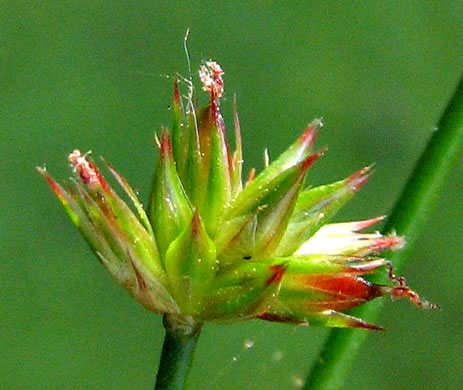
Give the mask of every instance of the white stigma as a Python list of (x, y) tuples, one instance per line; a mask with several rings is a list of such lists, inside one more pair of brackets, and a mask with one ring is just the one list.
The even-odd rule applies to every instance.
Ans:
[(208, 61), (200, 67), (199, 71), (199, 75), (201, 82), (203, 86), (203, 90), (213, 95), (217, 99), (223, 96), (224, 90), (223, 81), (222, 77), (224, 73), (220, 65), (214, 61)]
[(83, 156), (80, 151), (76, 149), (71, 153), (70, 153), (68, 157), (68, 161), (72, 164), (75, 171), (80, 177), (84, 183), (90, 186), (99, 186), (99, 180), (95, 169), (86, 158), (87, 153)]

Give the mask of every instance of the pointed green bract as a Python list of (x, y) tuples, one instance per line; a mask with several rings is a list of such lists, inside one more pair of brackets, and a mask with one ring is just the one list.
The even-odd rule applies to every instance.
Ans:
[[(105, 185), (92, 195), (79, 182), (75, 182), (78, 193), (64, 191), (45, 171), (40, 170), (55, 191), (75, 223), (100, 259), (114, 278), (145, 306), (150, 310), (156, 312), (175, 311), (177, 306), (168, 292), (165, 288), (166, 279), (163, 271), (159, 263), (159, 259), (153, 239), (144, 229), (124, 203)], [(140, 291), (139, 281), (133, 267), (137, 267), (139, 278), (143, 278), (144, 291)]]
[(89, 215), (92, 215), (103, 231), (107, 231), (106, 238), (112, 240), (118, 251), (130, 254), (130, 250), (134, 252), (148, 270), (157, 278), (163, 279), (163, 271), (161, 267), (159, 255), (154, 237), (149, 234), (130, 209), (115, 193), (102, 176), (98, 169), (92, 163), (91, 168), (98, 181), (97, 185), (88, 186), (88, 192), (85, 187), (77, 181), (75, 184), (81, 197), (83, 206), (85, 205)]
[(310, 156), (304, 161), (288, 171), (294, 170), (294, 177), (292, 174), (288, 175), (286, 182), (282, 182), (281, 188), (277, 188), (264, 198), (266, 207), (257, 215), (258, 221), (258, 226), (256, 232), (256, 242), (255, 246), (252, 250), (252, 256), (256, 258), (269, 256), (273, 254), (278, 246), (282, 237), (285, 233), (298, 197), (299, 192), (308, 168), (317, 159), (320, 154), (315, 154)]
[(165, 257), (165, 268), (170, 281), (171, 287), (179, 304), (186, 313), (190, 315), (199, 315), (201, 308), (204, 295), (208, 290), (217, 270), (216, 255), (215, 247), (212, 241), (209, 237), (197, 211), (196, 210), (190, 223), (186, 226), (183, 232), (170, 244)]
[(184, 168), (182, 163), (184, 162), (187, 151), (188, 142), (184, 142), (187, 140), (187, 131), (184, 130), (184, 112), (182, 107), (178, 85), (178, 75), (176, 74), (174, 78), (174, 93), (172, 111), (173, 115), (172, 128), (172, 147), (173, 153), (175, 160), (179, 162), (178, 170), (183, 172)]
[(323, 312), (313, 314), (306, 317), (309, 325), (316, 326), (332, 327), (341, 328), (354, 328), (370, 330), (381, 331), (385, 329), (383, 328), (366, 322), (358, 318), (342, 313), (332, 310), (328, 310)]
[(225, 275), (220, 275), (214, 284), (212, 292), (207, 298), (207, 307), (206, 312), (210, 312), (211, 317), (207, 316), (209, 320), (226, 321), (239, 321), (255, 317), (265, 312), (267, 308), (276, 297), (281, 285), (281, 280), (286, 270), (285, 265), (280, 265), (270, 266), (258, 263), (253, 263), (240, 265), (227, 271)]
[(234, 97), (233, 110), (234, 114), (235, 136), (235, 152), (233, 156), (233, 161), (232, 166), (233, 170), (232, 177), (232, 192), (231, 197), (234, 199), (238, 193), (242, 191), (242, 167), (243, 163), (242, 148), (242, 143), (240, 125), (239, 121), (237, 108), (236, 95)]
[(289, 169), (262, 186), (261, 190), (255, 197), (245, 198), (238, 202), (239, 197), (247, 190), (245, 188), (231, 205), (231, 209), (225, 213), (224, 221), (218, 235), (217, 240), (218, 247), (219, 259), (228, 264), (231, 260), (239, 258), (239, 255), (255, 257), (267, 257), (269, 252), (276, 246), (284, 231), (288, 221), (306, 171), (303, 162), (298, 165)]
[[(185, 176), (180, 176), (189, 199), (193, 205), (198, 205), (202, 204), (204, 197), (204, 188), (207, 178), (206, 173), (203, 168), (203, 160), (200, 146), (199, 129), (197, 119), (197, 115), (194, 111), (187, 114), (188, 149), (186, 158), (184, 163), (185, 167)], [(192, 103), (188, 105), (192, 108)]]
[(228, 220), (236, 216), (248, 213), (256, 199), (262, 199), (267, 193), (273, 190), (270, 183), (279, 183), (279, 177), (302, 162), (307, 159), (312, 149), (316, 136), (317, 127), (321, 124), (316, 120), (293, 145), (268, 167), (263, 171), (239, 193), (237, 197), (232, 201), (230, 209), (225, 215), (225, 219)]
[(151, 200), (150, 215), (156, 237), (158, 241), (161, 254), (164, 255), (171, 241), (175, 239), (189, 222), (193, 214), (191, 207), (185, 193), (181, 182), (176, 170), (175, 163), (172, 152), (169, 134), (165, 132), (162, 136), (160, 148), (160, 160), (155, 177)]
[[(286, 229), (287, 224), (291, 216), (294, 207), (305, 175), (310, 165), (318, 158), (319, 154), (314, 154), (295, 166), (288, 169), (273, 179), (261, 186), (259, 193), (252, 197), (240, 198), (245, 192), (246, 188), (242, 191), (226, 214), (226, 220), (225, 224), (228, 237), (236, 241), (240, 235), (252, 233), (252, 241), (247, 244), (249, 255), (256, 258), (268, 256), (275, 250)], [(257, 218), (257, 228), (252, 230), (247, 229), (254, 214)], [(221, 239), (226, 234), (222, 233)]]
[(145, 228), (151, 236), (155, 236), (147, 214), (143, 208), (143, 206), (139, 200), (136, 193), (128, 183), (123, 176), (118, 173), (109, 163), (103, 160), (111, 173), (114, 176), (126, 193), (130, 198)]
[(284, 236), (276, 252), (276, 255), (289, 255), (295, 251), (324, 225), (329, 222), (334, 215), (349, 201), (366, 181), (369, 177), (370, 171), (369, 167), (357, 172), (345, 179), (332, 184), (317, 187), (301, 192), (297, 201), (294, 212), (290, 220)]
[(303, 274), (307, 275), (318, 274), (364, 274), (384, 265), (388, 262), (384, 259), (372, 257), (373, 258), (367, 258), (348, 256), (318, 254), (313, 254), (309, 255), (298, 255), (277, 257), (273, 257), (260, 260), (265, 264), (272, 264), (276, 265), (286, 263), (288, 270), (287, 275), (296, 274)]
[(209, 169), (206, 195), (205, 199), (205, 203), (201, 210), (209, 233), (214, 237), (218, 226), (222, 219), (223, 210), (227, 207), (231, 197), (231, 185), (229, 153), (222, 120), (220, 113), (217, 106), (211, 105), (211, 109), (208, 122), (204, 123), (204, 127), (208, 127), (210, 133), (208, 139), (210, 143), (208, 151), (203, 152), (209, 159)]
[(302, 314), (288, 310), (285, 311), (285, 314), (280, 314), (279, 310), (274, 311), (274, 307), (270, 307), (266, 313), (259, 318), (269, 321), (289, 323), (297, 325), (318, 326), (340, 328), (355, 328), (371, 330), (385, 330), (382, 328), (368, 323), (358, 318), (332, 310), (328, 310), (321, 312), (313, 313), (309, 314), (305, 313)]
[(251, 257), (251, 249), (255, 247), (255, 236), (257, 225), (257, 215), (262, 209), (258, 208), (254, 213), (238, 217), (226, 222), (222, 223), (221, 227), (218, 232), (215, 240), (218, 256), (221, 266), (226, 267), (231, 264), (242, 261), (244, 258)]

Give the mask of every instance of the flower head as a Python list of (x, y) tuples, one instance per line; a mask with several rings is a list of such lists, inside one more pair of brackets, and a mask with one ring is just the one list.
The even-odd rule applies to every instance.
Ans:
[[(387, 294), (395, 298), (406, 297), (419, 306), (433, 307), (406, 286), (404, 279), (395, 276), (388, 261), (379, 255), (380, 251), (400, 249), (405, 243), (402, 237), (359, 232), (377, 222), (380, 218), (357, 222), (329, 224), (330, 220), (339, 209), (347, 203), (366, 182), (372, 173), (371, 167), (364, 168), (337, 182), (313, 188), (304, 188), (304, 180), (308, 170), (324, 152), (312, 151), (321, 125), (321, 120), (314, 120), (302, 134), (278, 159), (269, 164), (267, 154), (265, 169), (256, 176), (253, 169), (244, 185), (242, 178), (242, 157), (240, 127), (235, 102), (235, 151), (231, 154), (219, 105), (223, 92), (223, 71), (216, 62), (208, 61), (200, 69), (199, 74), (203, 89), (209, 94), (210, 103), (199, 111), (192, 102), (193, 90), (191, 84), (185, 110), (181, 100), (176, 76), (174, 85), (173, 120), (172, 130), (164, 129), (159, 140), (159, 160), (155, 173), (148, 211), (144, 210), (135, 192), (121, 175), (107, 162), (106, 167), (126, 193), (134, 207), (129, 207), (116, 193), (89, 156), (75, 149), (68, 157), (74, 172), (73, 185), (64, 188), (50, 177), (44, 169), (38, 168), (56, 194), (71, 218), (109, 272), (135, 298), (150, 311), (167, 314), (184, 324), (199, 323), (206, 321), (233, 321), (256, 318), (267, 320), (339, 327), (379, 328), (342, 312)], [(366, 275), (382, 271), (389, 275), (391, 285), (379, 285), (369, 282)]]

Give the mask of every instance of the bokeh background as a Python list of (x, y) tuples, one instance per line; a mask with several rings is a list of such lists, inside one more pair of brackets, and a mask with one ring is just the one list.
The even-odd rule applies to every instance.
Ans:
[[(160, 317), (145, 311), (114, 283), (89, 250), (34, 167), (45, 163), (54, 176), (62, 180), (70, 175), (65, 156), (75, 147), (106, 158), (147, 198), (156, 155), (152, 133), (169, 123), (173, 73), (188, 74), (182, 43), (187, 26), (191, 29), (189, 45), (194, 70), (205, 59), (217, 59), (225, 71), (226, 100), (221, 104), (230, 128), (233, 92), (237, 94), (245, 148), (246, 169), (263, 166), (262, 150), (267, 146), (273, 159), (316, 117), (323, 116), (325, 124), (318, 146), (329, 145), (329, 151), (310, 172), (310, 183), (319, 184), (339, 179), (372, 162), (378, 163), (373, 179), (336, 220), (365, 218), (388, 214), (454, 89), (463, 67), (463, 3), (459, 1), (406, 1), (306, 2), (260, 1), (232, 2), (200, 1), (66, 1), (0, 0), (0, 240), (0, 381), (2, 389), (151, 389), (164, 336)], [(388, 302), (379, 321), (389, 331), (371, 334), (345, 385), (345, 389), (463, 389), (462, 268), (463, 162), (460, 158), (404, 271), (411, 286), (443, 308), (442, 312), (424, 312), (405, 302)], [(192, 375), (193, 389), (293, 389), (299, 388), (327, 333), (324, 329), (295, 327), (256, 321), (228, 326), (206, 325), (200, 340)]]

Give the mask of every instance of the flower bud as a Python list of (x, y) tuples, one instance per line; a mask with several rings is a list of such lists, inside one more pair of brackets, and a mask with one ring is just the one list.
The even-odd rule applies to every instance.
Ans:
[[(209, 94), (209, 104), (202, 109), (197, 109), (194, 86), (177, 76), (174, 80), (173, 116), (172, 131), (164, 128), (159, 141), (159, 160), (156, 168), (147, 213), (127, 181), (111, 165), (105, 164), (130, 199), (132, 206), (127, 205), (117, 194), (88, 155), (75, 150), (68, 156), (73, 172), (72, 184), (63, 189), (42, 167), (37, 169), (47, 181), (70, 217), (114, 279), (147, 309), (174, 318), (187, 334), (205, 321), (227, 322), (258, 318), (263, 320), (334, 327), (353, 327), (377, 330), (381, 328), (348, 315), (343, 312), (385, 295), (395, 298), (407, 298), (419, 307), (435, 308), (407, 286), (404, 279), (393, 274), (391, 264), (379, 254), (385, 250), (398, 250), (406, 244), (401, 236), (359, 232), (378, 222), (381, 218), (345, 223), (330, 223), (331, 218), (360, 190), (372, 173), (372, 167), (364, 168), (337, 182), (313, 188), (304, 188), (308, 170), (326, 150), (312, 152), (321, 124), (320, 120), (313, 121), (296, 141), (279, 157), (270, 163), (268, 153), (264, 153), (265, 167), (258, 175), (253, 168), (246, 183), (242, 177), (243, 165), (241, 131), (235, 101), (234, 105), (235, 151), (231, 153), (220, 108), (220, 100), (224, 94), (223, 70), (215, 61), (207, 61), (199, 70), (203, 90)], [(374, 284), (367, 279), (369, 274), (385, 272), (391, 281), (386, 285)], [(186, 102), (181, 98), (179, 80), (187, 85)]]

